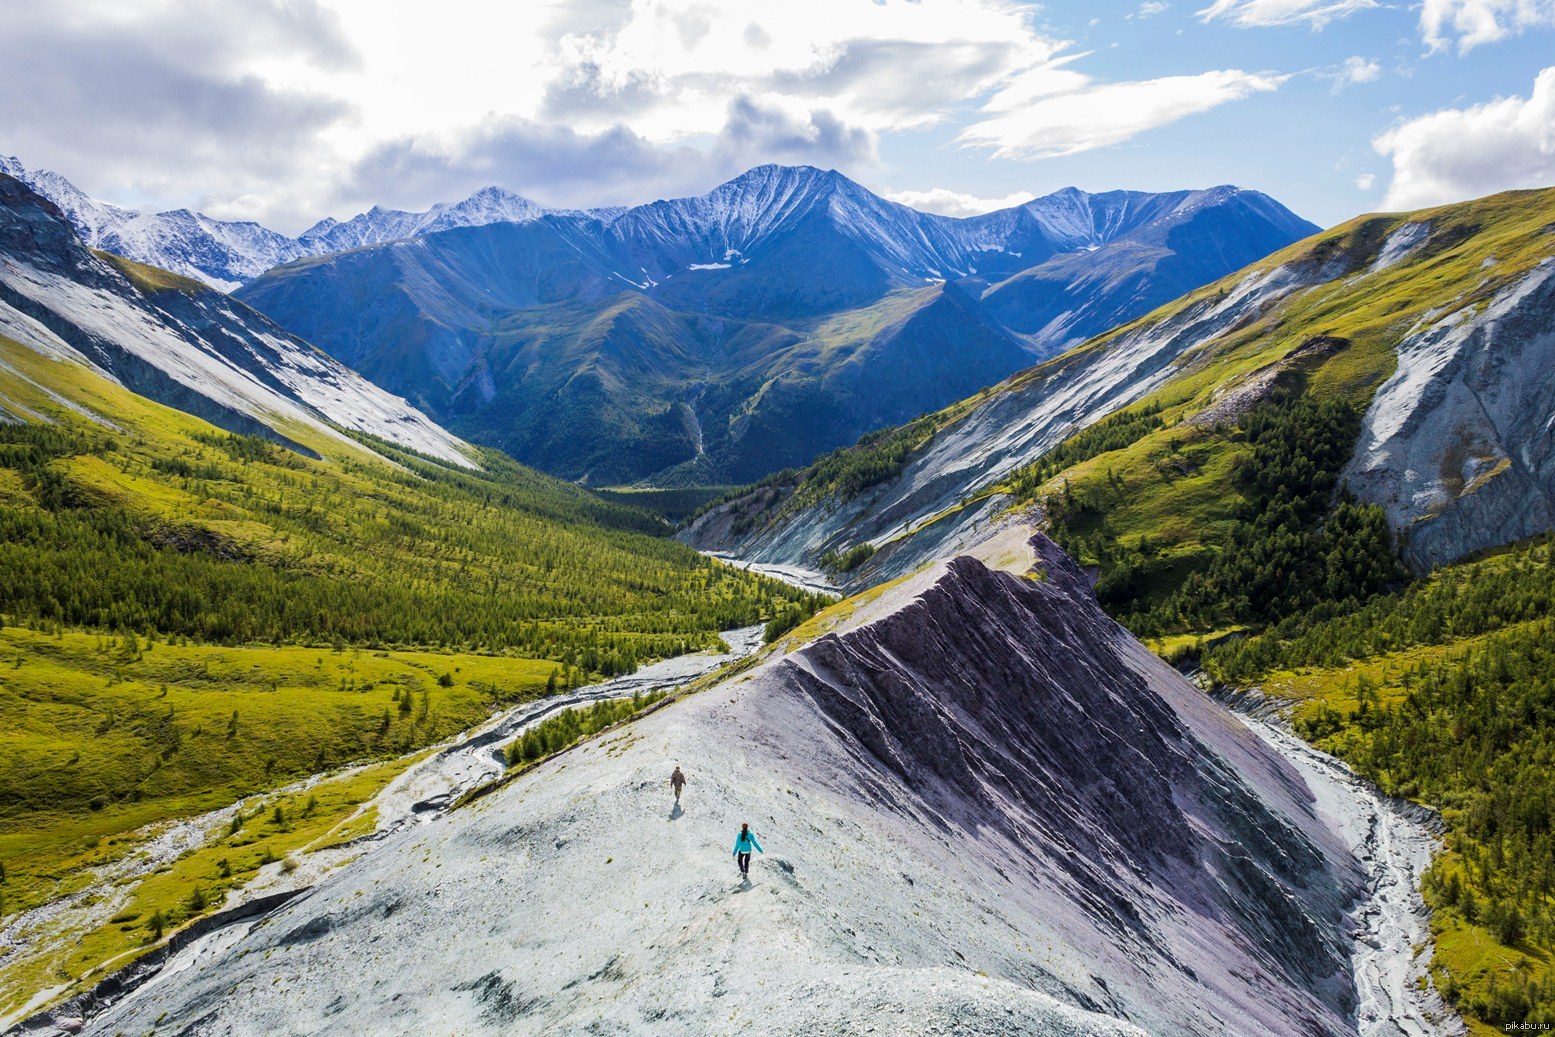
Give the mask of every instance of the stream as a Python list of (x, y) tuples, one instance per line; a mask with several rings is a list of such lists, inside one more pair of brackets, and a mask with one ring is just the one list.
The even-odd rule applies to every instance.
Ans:
[(1305, 743), (1281, 723), (1238, 711), (1239, 718), (1299, 771), (1314, 794), (1319, 813), (1344, 840), (1366, 872), (1366, 890), (1352, 911), (1353, 969), (1358, 1000), (1357, 1027), (1360, 1037), (1439, 1037), (1466, 1033), (1463, 1023), (1445, 1003), (1430, 980), (1431, 940), (1429, 913), (1420, 894), (1420, 880), (1439, 844), (1433, 815), (1422, 808), (1384, 796), (1341, 761)]

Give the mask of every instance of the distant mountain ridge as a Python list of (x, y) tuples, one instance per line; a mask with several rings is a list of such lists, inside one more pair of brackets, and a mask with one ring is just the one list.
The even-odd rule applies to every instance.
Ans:
[(459, 228), (288, 263), (241, 287), (237, 296), (458, 431), (560, 476), (594, 482), (743, 482), (782, 467), (802, 464), (869, 431), (935, 409), (1264, 256), (1317, 230), (1265, 195), (1233, 187), (1165, 193), (1064, 191), (1005, 210), (965, 219), (927, 214), (877, 196), (834, 170), (764, 164), (698, 197), (662, 200), (624, 210), (542, 214), (536, 219)]
[[(1420, 212), (1359, 217), (1274, 255), (894, 434), (704, 515), (684, 536), (693, 545), (769, 564), (816, 566), (821, 558), (869, 544), (875, 552), (846, 578), (850, 587), (891, 579), (970, 542), (1003, 512), (1036, 497), (1092, 501), (1096, 536), (1149, 535), (1142, 571), (1162, 581), (1178, 579), (1236, 547), (1225, 530), (1242, 497), (1230, 458), (1246, 449), (1235, 419), (1294, 385), (1319, 400), (1347, 400), (1356, 408), (1359, 433), (1334, 479), (1359, 501), (1381, 506), (1409, 564), (1420, 571), (1555, 528), (1555, 387), (1548, 374), (1555, 350), (1549, 319), (1555, 308), (1555, 189), (1506, 193)], [(1122, 410), (1154, 421), (1041, 469), (1060, 445)], [(866, 474), (849, 483), (834, 474), (849, 468)]]
[[(59, 371), (79, 367), (153, 400), (197, 416), (232, 432), (262, 435), (308, 452), (359, 455), (366, 451), (343, 430), (363, 432), (464, 467), (474, 467), (474, 451), (413, 408), (235, 300), (196, 281), (86, 248), (61, 210), (16, 179), (0, 174), (0, 352), (8, 359), (0, 365), (28, 383), (27, 392), (56, 397), (55, 387), (17, 373), (38, 358), (58, 363)], [(0, 392), (0, 422), (42, 420), (33, 406)], [(86, 414), (105, 426), (112, 422)]]
[(252, 223), (221, 221), (187, 210), (148, 214), (98, 202), (58, 175), (0, 157), (0, 167), (58, 205), (87, 245), (229, 290), (282, 325), (458, 432), (565, 478), (601, 483), (648, 481), (675, 484), (749, 481), (951, 402), (1243, 266), (1317, 230), (1262, 193), (1229, 186), (1163, 193), (1066, 189), (1008, 209), (964, 219), (929, 214), (880, 197), (833, 169), (760, 165), (700, 196), (661, 200), (627, 209), (553, 210), (496, 187), (418, 213), (375, 207), (344, 222), (326, 218), (293, 239)]
[(458, 203), (440, 203), (421, 213), (375, 207), (344, 222), (325, 218), (294, 239), (249, 221), (222, 221), (185, 208), (150, 214), (94, 200), (57, 172), (27, 169), (16, 157), (0, 156), (0, 173), (12, 176), (58, 206), (88, 245), (202, 281), (225, 292), (279, 264), (307, 256), (320, 255), (456, 227), (531, 220), (551, 211), (528, 199), (496, 187), (487, 187)]

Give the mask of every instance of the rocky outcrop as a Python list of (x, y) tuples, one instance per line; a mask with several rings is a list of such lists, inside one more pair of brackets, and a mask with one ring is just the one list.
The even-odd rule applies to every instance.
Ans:
[(305, 452), (316, 453), (305, 444), (356, 454), (364, 450), (340, 430), (364, 432), (462, 466), (472, 466), (472, 450), (421, 413), (224, 294), (162, 271), (107, 259), (85, 248), (59, 209), (16, 180), (0, 174), (0, 335), (43, 355), (86, 365), (135, 392), (236, 433), (263, 435)]
[[(883, 592), (818, 639), (569, 753), (336, 873), (216, 955), (188, 961), (89, 1025), (89, 1032), (259, 1033), (376, 1032), (688, 1034), (713, 1032), (1092, 1035), (1353, 1034), (1344, 909), (1357, 892), (1359, 871), (1317, 817), (1303, 780), (1237, 722), (1144, 650), (1098, 610), (1078, 572), (1049, 543), (1012, 532)], [(766, 851), (741, 883), (729, 849), (741, 822), (750, 823)], [(674, 806), (665, 779), (676, 763), (691, 777), (682, 804)]]
[(1398, 367), (1373, 398), (1346, 479), (1359, 497), (1382, 504), (1402, 537), (1409, 560), (1421, 570), (1555, 527), (1555, 336), (1555, 261), (1545, 260), (1537, 269), (1502, 289), (1483, 305), (1433, 315), (1409, 331), (1397, 346)]

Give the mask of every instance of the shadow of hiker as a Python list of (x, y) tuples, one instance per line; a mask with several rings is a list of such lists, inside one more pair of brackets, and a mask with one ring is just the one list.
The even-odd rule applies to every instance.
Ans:
[(682, 816), (684, 812), (677, 801), (673, 806), (668, 819), (672, 821)]

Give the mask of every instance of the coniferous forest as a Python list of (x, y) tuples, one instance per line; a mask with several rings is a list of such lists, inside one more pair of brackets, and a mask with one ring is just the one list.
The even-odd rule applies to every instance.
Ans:
[[(99, 869), (121, 867), (147, 827), (257, 799), (220, 838), (138, 887), (131, 906), (68, 950), (75, 972), (152, 943), (187, 920), (212, 910), (229, 890), (299, 848), (325, 846), (373, 830), (362, 805), (430, 745), (480, 723), (496, 709), (628, 671), (650, 660), (722, 646), (718, 632), (816, 609), (822, 599), (706, 558), (670, 539), (665, 520), (481, 451), (478, 470), (451, 467), (372, 439), (325, 460), (259, 437), (232, 434), (122, 393), (103, 389), (113, 423), (95, 424), (61, 409), (53, 422), (0, 423), (0, 866), (0, 913), (20, 912), (68, 894)], [(38, 988), (48, 985), (41, 958), (21, 961), (7, 979)], [(306, 795), (284, 791), (303, 780), (317, 782)]]
[[(465, 473), (399, 454), (400, 468), (358, 463), (340, 472), (260, 439), (226, 435), (188, 441), (170, 457), (143, 451), (110, 435), (31, 425), (0, 426), (0, 462), (16, 489), (0, 502), (0, 612), (18, 622), (179, 637), (224, 645), (250, 642), (397, 645), (515, 652), (606, 674), (628, 672), (640, 661), (707, 647), (719, 630), (761, 622), (777, 605), (803, 597), (787, 587), (709, 562), (663, 536), (662, 523), (645, 513), (607, 503), (489, 453), (485, 473)], [(194, 510), (154, 511), (156, 504), (189, 501)]]

